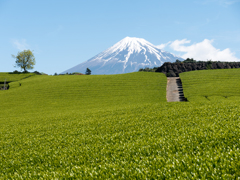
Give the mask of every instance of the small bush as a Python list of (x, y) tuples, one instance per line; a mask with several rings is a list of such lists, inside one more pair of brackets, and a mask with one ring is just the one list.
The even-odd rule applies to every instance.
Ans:
[(11, 74), (20, 74), (22, 73), (16, 70), (15, 71), (8, 73)]
[(38, 75), (42, 75), (40, 72), (36, 71), (32, 72)]

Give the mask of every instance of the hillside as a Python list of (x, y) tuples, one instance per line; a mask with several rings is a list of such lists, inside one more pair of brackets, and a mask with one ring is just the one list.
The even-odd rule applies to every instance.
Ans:
[[(230, 99), (226, 98), (219, 101), (215, 99), (203, 101), (194, 100), (194, 93), (191, 89), (203, 84), (195, 84), (191, 87), (187, 85), (188, 80), (192, 79), (190, 75), (199, 71), (184, 73), (183, 82), (186, 86), (186, 92), (189, 96), (190, 102), (166, 102), (166, 77), (163, 73), (141, 72), (117, 75), (97, 76), (35, 76), (16, 82), (10, 83), (10, 90), (0, 92), (1, 105), (0, 128), (0, 153), (1, 157), (0, 166), (0, 177), (4, 179), (147, 179), (236, 179), (240, 176), (239, 171), (240, 167), (239, 118), (240, 111), (239, 109), (240, 99), (234, 98)], [(219, 77), (229, 81), (234, 73), (230, 70), (219, 70)], [(194, 78), (205, 79), (204, 74), (199, 74)], [(217, 76), (218, 71), (212, 70), (212, 77)], [(225, 88), (226, 84), (219, 84), (218, 89)], [(208, 80), (209, 86), (213, 85), (215, 81)], [(211, 89), (204, 90), (209, 93)]]
[[(19, 116), (23, 113), (36, 113), (41, 110), (41, 113), (61, 110), (66, 111), (74, 109), (78, 109), (84, 111), (93, 109), (104, 109), (110, 107), (118, 107), (135, 104), (149, 103), (166, 102), (166, 94), (165, 90), (166, 84), (166, 77), (162, 74), (142, 72), (117, 75), (76, 76), (72, 75), (58, 76), (36, 76), (15, 82), (9, 84), (10, 88), (8, 91), (0, 92), (0, 98), (3, 103), (2, 111), (7, 110), (11, 115), (15, 114)], [(25, 108), (29, 106), (31, 108)]]
[(31, 73), (16, 74), (6, 73), (0, 73), (0, 89), (4, 86), (4, 82), (6, 82), (8, 86), (8, 83), (21, 80), (29, 77), (35, 76), (37, 74)]
[(157, 69), (156, 68), (156, 72), (160, 72), (164, 73), (167, 77), (179, 77), (179, 74), (185, 72), (199, 70), (219, 69), (229, 69), (240, 68), (240, 62), (214, 62), (210, 61), (204, 62), (196, 61), (194, 62), (177, 62), (173, 63), (167, 62)]
[(239, 94), (240, 84), (239, 80), (240, 74), (240, 69), (223, 69), (219, 70), (209, 70), (193, 71), (179, 74), (183, 84), (184, 94), (188, 101), (210, 101), (212, 102), (222, 100), (233, 100), (240, 99), (240, 92)]

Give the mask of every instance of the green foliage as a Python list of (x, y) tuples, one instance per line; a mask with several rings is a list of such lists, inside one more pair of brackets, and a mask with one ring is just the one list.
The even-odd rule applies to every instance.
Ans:
[(197, 61), (192, 58), (188, 58), (185, 60), (181, 62), (185, 63), (196, 63)]
[(91, 75), (91, 70), (88, 68), (87, 67), (85, 74), (87, 75)]
[(16, 70), (12, 72), (9, 72), (9, 74), (21, 74), (23, 72), (20, 72)]
[(207, 62), (206, 68), (208, 69), (212, 69), (212, 62), (213, 61), (209, 60)]
[(215, 179), (224, 178), (234, 179), (240, 176), (239, 171), (240, 144), (238, 138), (240, 134), (238, 126), (240, 122), (238, 117), (239, 111), (238, 105), (233, 103), (212, 104), (166, 103), (158, 103), (123, 107), (116, 109), (108, 107), (104, 110), (85, 113), (76, 109), (64, 114), (54, 112), (54, 116), (44, 114), (33, 118), (31, 113), (25, 117), (1, 121), (1, 147), (0, 152), (2, 156), (0, 176), (7, 178), (53, 178), (106, 179), (169, 179), (173, 177), (177, 179)]
[(194, 71), (182, 73), (180, 75), (181, 80), (182, 80), (184, 92), (185, 97), (190, 101), (207, 101), (212, 99), (213, 97), (213, 101), (219, 101), (223, 99), (229, 99), (239, 98), (240, 96), (239, 91), (240, 87), (240, 83), (239, 79), (240, 75), (240, 69), (216, 69), (218, 70), (213, 70), (209, 71), (205, 70), (198, 71)]
[[(161, 73), (154, 73), (139, 72), (119, 75), (79, 76), (36, 76), (15, 82), (23, 85), (0, 92), (1, 105), (0, 128), (0, 177), (4, 179), (237, 179), (240, 175), (240, 150), (239, 107), (240, 99), (216, 101), (166, 103), (166, 77)], [(186, 81), (188, 75), (184, 73)]]
[(35, 64), (35, 58), (32, 52), (33, 51), (27, 50), (25, 50), (21, 52), (18, 52), (17, 56), (12, 55), (12, 57), (16, 59), (16, 61), (15, 62), (17, 67), (19, 67), (25, 71), (23, 72), (25, 72), (30, 69), (34, 69), (33, 68)]
[[(80, 76), (76, 75), (50, 76), (36, 76), (12, 83), (8, 84), (11, 86), (7, 94), (0, 94), (0, 100), (6, 102), (10, 99), (14, 99), (14, 103), (23, 105), (21, 107), (10, 104), (8, 111), (21, 113), (25, 111), (25, 106), (29, 106), (31, 104), (33, 112), (38, 110), (43, 112), (45, 109), (55, 111), (67, 111), (75, 108), (83, 110), (87, 110), (92, 108), (101, 109), (106, 107), (121, 106), (146, 103), (166, 102), (166, 78), (164, 74), (156, 73), (136, 72), (138, 73), (133, 73), (118, 75), (100, 75), (88, 76), (84, 75)], [(26, 102), (26, 98), (30, 100)], [(19, 85), (21, 82), (21, 88)], [(1, 111), (4, 113), (2, 108)]]
[(37, 71), (32, 72), (35, 73), (37, 75), (41, 75), (43, 74)]

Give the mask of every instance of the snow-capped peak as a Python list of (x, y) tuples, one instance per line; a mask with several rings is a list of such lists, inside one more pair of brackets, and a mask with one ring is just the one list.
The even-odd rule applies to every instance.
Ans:
[(106, 50), (102, 52), (90, 59), (68, 70), (63, 72), (64, 73), (69, 72), (67, 73), (76, 72), (85, 72), (86, 68), (90, 68), (93, 74), (117, 74), (137, 71), (141, 68), (149, 67), (150, 68), (157, 67), (161, 66), (164, 62), (171, 62), (176, 61), (176, 59), (182, 60), (182, 58), (173, 55), (173, 54), (163, 51), (149, 42), (144, 39), (140, 38), (132, 37), (126, 37), (121, 40)]
[(155, 46), (144, 39), (140, 38), (132, 37), (126, 37), (108, 49), (106, 50), (109, 54), (110, 53), (118, 51), (127, 50), (131, 52), (136, 52), (138, 53), (143, 50), (146, 51), (156, 52), (156, 50), (154, 50), (158, 47), (155, 47)]

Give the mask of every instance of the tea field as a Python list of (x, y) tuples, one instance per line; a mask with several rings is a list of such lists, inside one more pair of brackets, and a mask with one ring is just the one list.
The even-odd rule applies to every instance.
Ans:
[(28, 73), (18, 74), (4, 73), (0, 73), (0, 82), (4, 82), (5, 80), (9, 82), (18, 81), (26, 78), (31, 77), (35, 75), (34, 73)]
[(4, 85), (5, 80), (7, 83), (10, 82), (18, 81), (26, 78), (31, 77), (35, 75), (34, 73), (18, 74), (2, 73), (0, 73), (0, 87), (1, 89)]
[(186, 98), (190, 101), (214, 101), (229, 100), (240, 99), (240, 69), (220, 69), (218, 70), (209, 70), (193, 71), (186, 73), (181, 73), (180, 76), (181, 79), (183, 84), (184, 94)]
[(89, 111), (109, 108), (135, 105), (136, 104), (166, 102), (166, 79), (163, 74), (157, 73), (159, 74), (152, 73), (140, 72), (138, 73), (133, 73), (118, 75), (96, 75), (86, 76), (74, 75), (54, 76), (36, 75), (33, 77), (19, 81), (13, 82), (9, 84), (10, 88), (8, 91), (0, 91), (1, 107), (2, 114), (8, 114), (8, 116), (21, 116), (25, 114), (33, 114), (40, 113), (41, 115), (46, 114), (52, 114), (54, 110), (57, 113), (70, 112), (74, 110), (81, 111)]
[(240, 177), (240, 134), (239, 99), (213, 101), (166, 102), (166, 78), (162, 73), (142, 72), (118, 75), (96, 76), (35, 76), (20, 81), (22, 86), (18, 86), (19, 82), (10, 83), (10, 90), (0, 92), (1, 105), (0, 128), (0, 179), (144, 179), (236, 179)]

